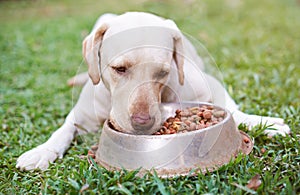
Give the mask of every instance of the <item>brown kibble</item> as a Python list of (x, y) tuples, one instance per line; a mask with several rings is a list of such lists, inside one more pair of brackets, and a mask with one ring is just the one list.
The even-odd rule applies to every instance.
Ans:
[(178, 109), (175, 111), (176, 115), (180, 115), (181, 114), (181, 110)]
[(161, 130), (160, 128), (160, 133), (164, 133), (168, 128), (169, 127), (162, 126)]
[(195, 130), (196, 130), (196, 125), (197, 127), (196, 123), (191, 123), (189, 129), (190, 131)]
[(203, 117), (206, 119), (211, 119), (212, 116), (212, 112), (208, 110), (205, 110), (203, 113)]
[(224, 117), (225, 115), (225, 111), (221, 110), (217, 110), (219, 111), (215, 111), (214, 110), (213, 115), (218, 118), (220, 117)]
[(177, 132), (174, 130), (170, 130), (170, 134), (175, 134)]
[(189, 117), (180, 117), (181, 121), (186, 121), (188, 118)]
[(244, 136), (243, 142), (244, 140), (244, 143), (249, 144), (247, 143), (251, 143), (250, 142), (249, 138), (245, 137)]
[(88, 151), (88, 156), (92, 157), (90, 158), (95, 158), (95, 153), (91, 150)]
[(181, 117), (188, 117), (190, 114), (190, 112), (186, 110), (185, 110), (181, 112)]
[(266, 151), (266, 149), (265, 148), (261, 148), (260, 150), (262, 154), (263, 152), (263, 155)]
[(191, 126), (190, 125), (192, 122), (189, 120), (185, 120), (184, 122), (187, 126)]
[[(214, 106), (208, 105), (209, 106), (203, 105), (201, 106), (188, 108), (181, 110), (177, 109), (175, 112), (176, 115), (174, 117), (170, 117), (164, 122), (159, 130), (152, 135), (161, 135), (178, 133), (182, 133), (195, 130), (202, 129), (217, 124), (223, 120), (226, 113), (222, 110), (214, 110)], [(244, 140), (245, 143), (249, 143), (251, 141), (249, 140)]]
[(199, 124), (195, 127), (198, 129), (204, 129), (205, 127), (205, 125), (201, 124)]
[(167, 120), (167, 122), (172, 122), (170, 123), (174, 122), (175, 118), (173, 117), (169, 117)]
[(205, 126), (206, 127), (212, 126), (212, 123), (208, 122), (207, 122)]
[(193, 116), (193, 121), (197, 124), (200, 122), (201, 118), (202, 117), (199, 117), (196, 115)]
[(163, 126), (167, 128), (169, 127), (169, 123), (168, 122), (164, 122)]
[(199, 107), (193, 107), (189, 109), (192, 114), (195, 115), (199, 112)]
[(180, 118), (176, 117), (174, 118), (174, 122), (180, 122), (182, 120)]
[(88, 154), (94, 154), (94, 151), (90, 150), (88, 150)]

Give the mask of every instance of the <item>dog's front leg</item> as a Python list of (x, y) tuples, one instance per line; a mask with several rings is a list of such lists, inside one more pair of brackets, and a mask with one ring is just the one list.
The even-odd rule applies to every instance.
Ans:
[(22, 170), (26, 170), (39, 169), (44, 170), (48, 168), (50, 162), (52, 162), (59, 157), (63, 157), (63, 155), (70, 145), (74, 137), (77, 133), (82, 134), (88, 132), (96, 132), (107, 117), (110, 109), (110, 101), (109, 93), (103, 84), (94, 87), (90, 80), (84, 87), (82, 91), (78, 101), (76, 105), (69, 114), (66, 119), (64, 124), (60, 128), (54, 132), (50, 138), (44, 143), (31, 150), (24, 153), (18, 158), (16, 167)]
[(30, 170), (40, 168), (38, 169), (44, 170), (48, 168), (49, 162), (53, 162), (55, 160), (59, 157), (61, 158), (70, 145), (76, 133), (76, 127), (72, 124), (71, 120), (74, 116), (73, 112), (71, 112), (62, 126), (52, 134), (52, 136), (44, 143), (31, 150), (24, 153), (18, 158), (16, 167), (22, 170)]

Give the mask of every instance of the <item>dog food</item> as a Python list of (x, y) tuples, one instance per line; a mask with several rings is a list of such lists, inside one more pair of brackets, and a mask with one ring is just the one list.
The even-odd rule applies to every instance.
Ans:
[(90, 165), (92, 165), (93, 164), (91, 160), (90, 159), (90, 158), (95, 159), (96, 158), (96, 154), (98, 147), (98, 145), (92, 145), (88, 151), (87, 156), (84, 156), (88, 158), (87, 159)]
[(223, 120), (225, 116), (225, 111), (221, 110), (215, 110), (213, 106), (202, 105), (202, 106), (188, 108), (181, 110), (176, 110), (175, 115), (174, 117), (170, 117), (165, 121), (160, 129), (152, 135), (163, 135), (168, 134), (183, 133), (187, 132), (206, 128), (213, 125), (217, 124)]

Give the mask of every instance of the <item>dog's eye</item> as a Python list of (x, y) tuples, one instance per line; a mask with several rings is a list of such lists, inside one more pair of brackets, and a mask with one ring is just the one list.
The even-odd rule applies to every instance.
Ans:
[(127, 68), (125, 67), (113, 67), (114, 70), (119, 74), (124, 74), (127, 70)]
[(156, 73), (155, 77), (158, 78), (163, 78), (169, 74), (169, 72), (163, 70), (161, 71), (157, 73)]

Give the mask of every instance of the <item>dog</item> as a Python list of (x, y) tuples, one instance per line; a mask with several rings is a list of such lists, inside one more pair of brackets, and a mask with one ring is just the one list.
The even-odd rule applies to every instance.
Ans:
[(204, 65), (201, 58), (191, 43), (183, 34), (172, 20), (163, 18), (149, 13), (137, 12), (128, 12), (121, 15), (105, 14), (98, 19), (92, 31), (83, 41), (83, 56), (88, 66), (88, 74), (84, 73), (75, 77), (69, 81), (70, 86), (80, 83), (85, 83), (77, 103), (67, 116), (63, 125), (53, 133), (51, 137), (44, 143), (23, 154), (18, 158), (16, 167), (22, 170), (48, 169), (49, 163), (61, 158), (70, 145), (75, 135), (90, 132), (97, 132), (105, 120), (109, 119), (112, 125), (117, 129), (125, 133), (150, 135), (159, 129), (161, 122), (159, 106), (160, 102), (179, 102), (183, 101), (210, 102), (228, 109), (231, 113), (237, 125), (244, 123), (250, 128), (261, 123), (269, 125), (273, 125), (273, 129), (265, 131), (271, 136), (275, 134), (287, 134), (291, 131), (281, 118), (266, 117), (245, 114), (239, 110), (237, 105), (219, 81), (204, 72)]

